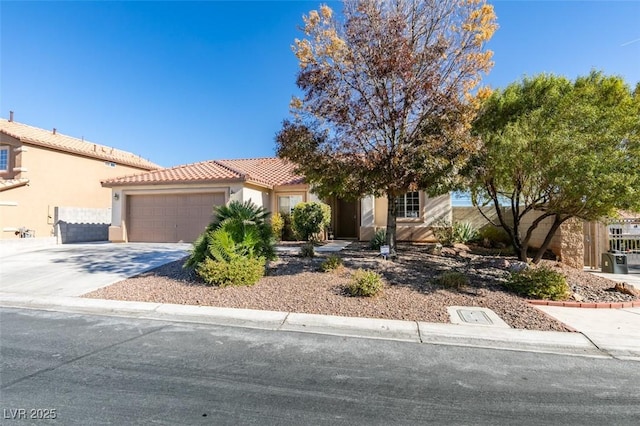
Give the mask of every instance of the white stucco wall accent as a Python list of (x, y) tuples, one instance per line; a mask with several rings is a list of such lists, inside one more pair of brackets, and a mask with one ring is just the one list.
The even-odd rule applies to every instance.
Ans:
[(247, 187), (242, 188), (242, 202), (250, 201), (254, 204), (259, 207), (263, 207), (269, 211), (271, 203), (270, 200), (270, 191), (263, 189), (251, 187), (245, 186)]
[(368, 196), (361, 199), (361, 226), (365, 226), (367, 227), (375, 225), (375, 198), (372, 196)]

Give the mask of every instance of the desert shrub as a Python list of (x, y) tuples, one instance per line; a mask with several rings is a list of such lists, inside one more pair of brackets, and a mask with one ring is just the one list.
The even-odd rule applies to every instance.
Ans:
[(283, 217), (280, 213), (276, 212), (271, 217), (271, 225), (274, 236), (279, 241), (283, 239), (283, 233), (285, 225), (285, 221)]
[(370, 242), (370, 248), (374, 250), (379, 250), (382, 245), (385, 245), (386, 241), (386, 229), (380, 229), (375, 232), (375, 233), (373, 237)]
[(332, 271), (337, 269), (343, 265), (343, 262), (341, 258), (335, 254), (331, 254), (320, 266), (320, 270), (323, 272), (327, 272)]
[(315, 251), (314, 246), (312, 242), (307, 242), (301, 246), (300, 255), (303, 257), (309, 258), (313, 258), (315, 255)]
[(475, 241), (479, 238), (478, 230), (473, 225), (468, 222), (456, 222), (452, 224), (446, 220), (437, 220), (432, 226), (432, 231), (438, 242), (444, 246), (450, 246), (455, 243), (467, 243)]
[(436, 220), (433, 224), (431, 229), (435, 237), (440, 244), (444, 246), (448, 246), (452, 245), (454, 241), (454, 237), (453, 226), (446, 220)]
[(471, 242), (476, 241), (479, 237), (477, 229), (471, 224), (468, 222), (457, 222), (453, 224), (452, 231), (452, 239), (454, 243), (463, 243), (465, 244)]
[(261, 257), (236, 257), (228, 261), (221, 261), (207, 258), (196, 267), (196, 272), (208, 285), (216, 285), (222, 287), (228, 286), (253, 285), (264, 275), (265, 267), (265, 259)]
[(377, 272), (358, 269), (353, 275), (346, 287), (346, 292), (352, 296), (360, 296), (369, 297), (377, 295), (382, 289), (383, 285), (381, 276)]
[(487, 225), (478, 230), (478, 239), (482, 241), (487, 240), (491, 246), (503, 245), (510, 245), (511, 243), (509, 236), (505, 230), (501, 227), (497, 227), (492, 225)]
[(513, 272), (505, 284), (506, 288), (522, 296), (536, 299), (555, 300), (564, 300), (568, 298), (570, 294), (570, 289), (563, 274), (544, 266), (533, 268), (528, 268), (518, 272)]
[(296, 205), (292, 212), (292, 222), (294, 231), (301, 240), (305, 241), (314, 240), (318, 234), (322, 231), (329, 225), (331, 217), (331, 212), (330, 208), (327, 204), (316, 202), (303, 202)]
[(436, 278), (435, 282), (439, 285), (448, 289), (452, 289), (459, 290), (469, 285), (469, 278), (465, 274), (458, 271), (449, 271), (445, 272)]

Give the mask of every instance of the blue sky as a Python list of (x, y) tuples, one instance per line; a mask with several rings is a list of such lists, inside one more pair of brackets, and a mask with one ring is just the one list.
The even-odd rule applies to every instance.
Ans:
[[(7, 118), (10, 110), (15, 111), (15, 121), (47, 129), (57, 128), (59, 132), (132, 152), (166, 167), (211, 159), (274, 156), (274, 136), (288, 113), (289, 98), (298, 92), (294, 83), (298, 65), (290, 47), (297, 36), (302, 14), (318, 7), (322, 2), (284, 1), (116, 2), (4, 1), (0, 2), (0, 116)], [(500, 27), (489, 46), (494, 52), (495, 66), (483, 83), (500, 88), (526, 75), (550, 72), (573, 78), (595, 69), (622, 76), (632, 86), (640, 80), (640, 1), (493, 1)], [(338, 10), (340, 3), (324, 2)]]

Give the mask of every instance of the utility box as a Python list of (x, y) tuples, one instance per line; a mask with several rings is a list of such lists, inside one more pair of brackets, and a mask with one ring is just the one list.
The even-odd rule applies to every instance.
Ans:
[(601, 270), (603, 273), (628, 274), (628, 269), (627, 258), (626, 254), (618, 253), (613, 253), (608, 252), (602, 253), (601, 262)]

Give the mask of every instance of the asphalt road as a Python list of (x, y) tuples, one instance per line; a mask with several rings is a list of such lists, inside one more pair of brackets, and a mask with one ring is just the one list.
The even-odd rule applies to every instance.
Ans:
[[(640, 370), (637, 362), (352, 338), (289, 332), (282, 332), (28, 310), (4, 309), (0, 311), (1, 372), (0, 379), (0, 424), (126, 425), (139, 424), (193, 425), (202, 424), (498, 424), (539, 425), (640, 424)], [(56, 419), (38, 420), (29, 417), (52, 417)]]

